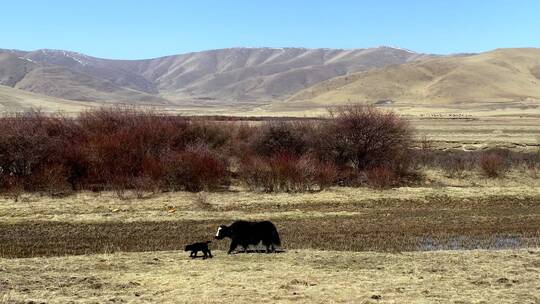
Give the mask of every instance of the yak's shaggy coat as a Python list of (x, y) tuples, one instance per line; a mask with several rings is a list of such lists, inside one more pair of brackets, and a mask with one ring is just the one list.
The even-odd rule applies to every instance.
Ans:
[(281, 246), (280, 238), (277, 230), (274, 224), (269, 221), (254, 222), (244, 221), (236, 221), (229, 226), (223, 225), (219, 227), (215, 237), (217, 239), (222, 239), (226, 237), (232, 238), (228, 254), (232, 253), (240, 244), (246, 251), (249, 245), (258, 245), (261, 241), (266, 248), (266, 253), (275, 252), (275, 246)]

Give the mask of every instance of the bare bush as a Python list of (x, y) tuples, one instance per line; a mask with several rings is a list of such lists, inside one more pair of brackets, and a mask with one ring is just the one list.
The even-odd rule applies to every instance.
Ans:
[(453, 152), (455, 153), (449, 154), (444, 158), (440, 159), (439, 165), (443, 170), (448, 177), (455, 178), (460, 178), (464, 177), (466, 171), (470, 171), (474, 166), (476, 159), (473, 155), (469, 154), (465, 154), (464, 152)]
[(60, 195), (68, 193), (73, 190), (68, 182), (68, 175), (65, 167), (61, 164), (54, 164), (50, 165), (41, 167), (37, 170), (29, 177), (28, 184), (27, 188), (37, 191), (47, 193), (51, 195)]
[(62, 164), (65, 146), (68, 133), (70, 121), (61, 117), (47, 117), (39, 112), (28, 112), (5, 118), (0, 121), (0, 174), (14, 180), (18, 180), (17, 184), (21, 186), (26, 191), (48, 191), (56, 185), (66, 189), (66, 177), (67, 169)]
[(211, 210), (214, 208), (213, 207), (208, 197), (208, 193), (206, 191), (202, 191), (195, 194), (194, 203), (195, 207), (202, 210)]
[(269, 156), (280, 153), (282, 154), (299, 155), (305, 154), (308, 150), (308, 144), (306, 138), (305, 138), (308, 125), (297, 122), (270, 122), (263, 125), (254, 139), (252, 144), (252, 148), (258, 155)]
[(242, 181), (248, 186), (250, 190), (257, 191), (271, 192), (275, 188), (272, 186), (276, 183), (273, 180), (272, 169), (270, 163), (266, 160), (260, 157), (251, 156), (242, 160), (240, 164), (239, 171), (239, 176)]
[(158, 193), (161, 188), (159, 182), (147, 176), (141, 176), (143, 177), (138, 177), (134, 179), (133, 184), (133, 190), (135, 194), (138, 199), (142, 199), (151, 197)]
[(379, 167), (374, 167), (366, 170), (367, 181), (370, 186), (374, 188), (387, 188), (392, 186), (396, 184), (399, 180), (396, 175), (396, 173), (390, 168), (381, 166)]
[(418, 150), (417, 149), (414, 157), (415, 159), (415, 165), (420, 166), (426, 166), (426, 164), (430, 161), (431, 151), (433, 150), (434, 144), (432, 140), (430, 139), (425, 135), (423, 135), (418, 142), (419, 145)]
[(4, 195), (12, 199), (16, 202), (18, 202), (21, 195), (24, 191), (24, 187), (21, 179), (16, 177), (10, 176), (8, 176), (0, 174), (0, 188)]
[(393, 112), (385, 112), (370, 106), (360, 105), (350, 105), (335, 108), (331, 110), (331, 119), (325, 127), (320, 138), (320, 146), (322, 157), (333, 160), (337, 164), (342, 166), (350, 164), (360, 170), (383, 166), (390, 168), (398, 174), (408, 170), (412, 145), (412, 129), (406, 121)]
[(164, 185), (171, 190), (183, 190), (195, 192), (206, 190), (215, 190), (229, 183), (229, 179), (227, 162), (215, 153), (211, 151), (205, 146), (195, 146), (189, 148), (183, 152), (171, 154), (165, 157), (164, 170)]
[(508, 167), (504, 157), (499, 154), (491, 152), (493, 153), (486, 153), (481, 155), (479, 159), (479, 167), (482, 174), (490, 178), (501, 177), (504, 175)]
[(337, 183), (339, 186), (358, 187), (366, 184), (367, 180), (365, 173), (349, 166), (343, 166), (338, 169), (337, 174)]
[(320, 190), (323, 190), (335, 184), (337, 180), (338, 174), (338, 170), (336, 166), (332, 163), (328, 162), (318, 162), (316, 168), (314, 179), (316, 184), (318, 185)]
[(278, 153), (270, 157), (251, 157), (244, 160), (241, 164), (239, 172), (240, 177), (251, 190), (270, 192), (300, 192), (307, 191), (322, 190), (334, 183), (337, 175), (335, 166), (327, 163), (322, 163), (312, 157), (306, 155), (300, 156), (282, 153)]

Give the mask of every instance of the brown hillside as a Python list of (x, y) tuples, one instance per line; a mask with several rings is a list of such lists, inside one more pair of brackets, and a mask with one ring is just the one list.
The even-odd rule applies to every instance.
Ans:
[(392, 103), (397, 105), (401, 103), (434, 104), (445, 105), (465, 103), (484, 102), (496, 103), (500, 102), (517, 101), (525, 102), (540, 100), (540, 49), (501, 49), (472, 56), (450, 57), (441, 57), (418, 62), (396, 65), (376, 70), (352, 74), (332, 79), (313, 86), (296, 94), (287, 101), (291, 106), (299, 102), (308, 102), (318, 105), (328, 105), (352, 102), (367, 102)]

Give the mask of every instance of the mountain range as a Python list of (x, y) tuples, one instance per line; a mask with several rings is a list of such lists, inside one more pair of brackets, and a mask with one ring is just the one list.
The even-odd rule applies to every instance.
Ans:
[(446, 56), (418, 53), (404, 49), (389, 47), (363, 49), (245, 48), (230, 48), (139, 60), (118, 60), (97, 58), (74, 52), (59, 50), (46, 50), (28, 51), (0, 49), (0, 110), (12, 110), (40, 106), (46, 109), (76, 109), (88, 106), (116, 103), (173, 108), (186, 106), (231, 108), (240, 107), (247, 109), (264, 106), (268, 109), (294, 107), (300, 104), (318, 107), (350, 102), (425, 103), (462, 103), (540, 100), (540, 49), (502, 49), (479, 54), (461, 54)]
[(78, 53), (59, 50), (39, 50), (30, 52), (17, 50), (0, 50), (0, 85), (52, 97), (70, 100), (104, 103), (120, 103), (154, 105), (218, 104), (231, 105), (240, 103), (255, 104), (264, 104), (277, 99), (285, 99), (297, 92), (319, 82), (350, 73), (418, 60), (429, 56), (401, 49), (386, 47), (368, 49), (341, 50), (335, 49), (274, 48), (237, 48), (214, 50), (143, 60), (114, 60), (91, 57)]

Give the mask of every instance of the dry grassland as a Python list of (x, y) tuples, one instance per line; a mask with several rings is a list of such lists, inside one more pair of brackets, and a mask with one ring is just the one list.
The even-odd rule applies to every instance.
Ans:
[(538, 303), (540, 299), (540, 251), (536, 249), (520, 250), (486, 251), (482, 250), (399, 253), (346, 252), (304, 250), (293, 250), (279, 254), (245, 254), (227, 255), (223, 252), (215, 252), (215, 258), (210, 260), (190, 260), (185, 253), (179, 251), (110, 254), (22, 259), (0, 259), (0, 303), (249, 303), (436, 303)]
[[(40, 197), (36, 195), (24, 195), (18, 203), (6, 198), (0, 200), (0, 255), (6, 257), (22, 257), (116, 252), (125, 251), (176, 250), (190, 242), (211, 239), (218, 225), (226, 224), (238, 219), (269, 220), (276, 222), (287, 249), (327, 249), (349, 251), (385, 251), (392, 252), (418, 250), (537, 247), (540, 243), (540, 183), (538, 179), (524, 177), (520, 172), (513, 172), (501, 179), (479, 179), (475, 176), (459, 179), (447, 178), (436, 172), (427, 172), (429, 185), (381, 190), (362, 188), (333, 188), (324, 192), (297, 194), (267, 194), (248, 192), (241, 189), (207, 194), (206, 204), (199, 204), (196, 194), (181, 192), (161, 194), (142, 199), (121, 200), (112, 193), (79, 193), (63, 198)], [(215, 245), (218, 249), (226, 249), (226, 243), (221, 242)]]
[[(132, 193), (126, 201), (109, 192), (99, 193), (83, 192), (60, 198), (27, 194), (22, 195), (17, 203), (10, 197), (0, 198), (0, 303), (195, 303), (252, 302), (277, 303), (540, 303), (540, 180), (519, 171), (509, 172), (504, 178), (494, 179), (481, 178), (473, 171), (460, 178), (450, 178), (437, 171), (427, 170), (424, 185), (383, 190), (336, 187), (323, 192), (296, 194), (267, 194), (248, 192), (236, 186), (229, 191), (199, 195), (185, 192), (165, 193), (138, 199)], [(229, 241), (213, 241), (214, 260), (190, 260), (182, 250), (186, 243), (211, 239), (218, 225), (229, 223), (236, 219), (269, 219), (274, 221), (280, 232), (286, 252), (277, 254), (224, 254)]]

